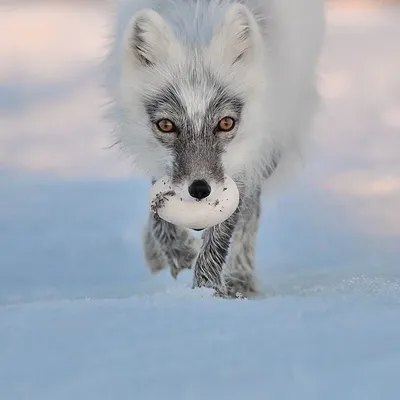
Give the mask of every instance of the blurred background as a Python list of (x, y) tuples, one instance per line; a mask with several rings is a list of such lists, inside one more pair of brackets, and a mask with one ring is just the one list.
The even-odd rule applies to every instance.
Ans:
[[(112, 145), (111, 129), (101, 118), (104, 95), (99, 85), (98, 63), (102, 56), (111, 15), (105, 1), (61, 1), (0, 1), (0, 303), (58, 297), (105, 296), (124, 296), (139, 291), (157, 290), (171, 284), (168, 275), (153, 279), (145, 268), (140, 247), (140, 236), (147, 212), (147, 182), (135, 179), (129, 162)], [(286, 191), (266, 200), (259, 239), (258, 262), (259, 273), (270, 289), (285, 292), (316, 290), (321, 287), (336, 289), (359, 282), (378, 290), (389, 285), (398, 285), (400, 253), (400, 1), (333, 0), (327, 2), (327, 29), (324, 52), (320, 64), (320, 87), (324, 102), (314, 127), (314, 139), (301, 174)]]

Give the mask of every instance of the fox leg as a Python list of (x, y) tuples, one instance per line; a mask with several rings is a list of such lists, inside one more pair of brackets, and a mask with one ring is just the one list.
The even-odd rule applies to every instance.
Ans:
[(197, 256), (199, 247), (198, 241), (191, 233), (188, 229), (178, 227), (157, 217), (150, 215), (148, 223), (143, 236), (143, 243), (145, 256), (148, 266), (153, 273), (157, 273), (169, 265), (172, 277), (176, 278), (180, 271), (184, 269), (190, 269)]
[(215, 289), (220, 295), (225, 295), (224, 282), (223, 283), (222, 271), (229, 251), (230, 243), (238, 217), (238, 209), (234, 214), (221, 224), (207, 229), (203, 235), (203, 241), (201, 249), (195, 265), (194, 278), (193, 287), (209, 287)]
[[(149, 217), (148, 222), (143, 235), (143, 244), (145, 257), (151, 272), (155, 274), (168, 266), (170, 267), (171, 275), (176, 279), (180, 271), (184, 269), (190, 269), (196, 258), (200, 247), (199, 240), (193, 236), (189, 230), (174, 225), (152, 214)], [(154, 185), (155, 180), (151, 181)]]
[(223, 276), (226, 294), (230, 297), (235, 297), (239, 296), (250, 297), (256, 295), (258, 291), (254, 270), (256, 237), (257, 233), (261, 209), (260, 202), (260, 187), (245, 197), (234, 232), (230, 252), (230, 259), (223, 271)]

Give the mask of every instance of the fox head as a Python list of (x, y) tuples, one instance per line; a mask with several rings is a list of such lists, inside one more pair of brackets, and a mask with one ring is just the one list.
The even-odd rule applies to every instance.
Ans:
[(226, 9), (206, 44), (196, 45), (175, 33), (174, 27), (156, 11), (149, 9), (142, 10), (133, 16), (124, 34), (120, 90), (124, 116), (124, 129), (120, 139), (123, 145), (134, 158), (135, 166), (147, 174), (157, 178), (168, 174), (176, 184), (187, 186), (192, 197), (204, 197), (217, 185), (222, 183), (225, 174), (236, 176), (248, 170), (260, 151), (260, 134), (266, 122), (263, 97), (265, 93), (264, 49), (259, 25), (254, 16), (246, 7), (240, 4), (235, 4)]

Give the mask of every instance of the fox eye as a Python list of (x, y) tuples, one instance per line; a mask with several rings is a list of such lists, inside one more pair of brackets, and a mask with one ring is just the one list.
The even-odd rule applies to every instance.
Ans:
[(173, 122), (167, 119), (162, 119), (156, 123), (157, 128), (162, 132), (167, 133), (171, 133), (177, 131)]
[(223, 117), (218, 123), (217, 130), (223, 132), (228, 132), (232, 130), (235, 126), (235, 121), (233, 118), (229, 117)]

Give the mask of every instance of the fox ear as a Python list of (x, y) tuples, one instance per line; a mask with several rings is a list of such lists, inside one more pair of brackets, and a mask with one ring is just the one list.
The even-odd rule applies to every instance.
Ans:
[(259, 39), (259, 33), (257, 23), (255, 19), (247, 7), (241, 4), (236, 4), (231, 6), (223, 18), (218, 30), (214, 35), (209, 49), (213, 58), (222, 58), (222, 62), (231, 65), (246, 61), (254, 52), (256, 46)]
[(144, 9), (133, 16), (131, 21), (126, 31), (125, 43), (131, 53), (139, 64), (143, 66), (153, 66), (160, 62), (167, 60), (168, 57), (173, 55), (177, 56), (177, 51), (179, 51), (179, 45), (173, 32), (164, 19), (156, 11), (149, 9)]

